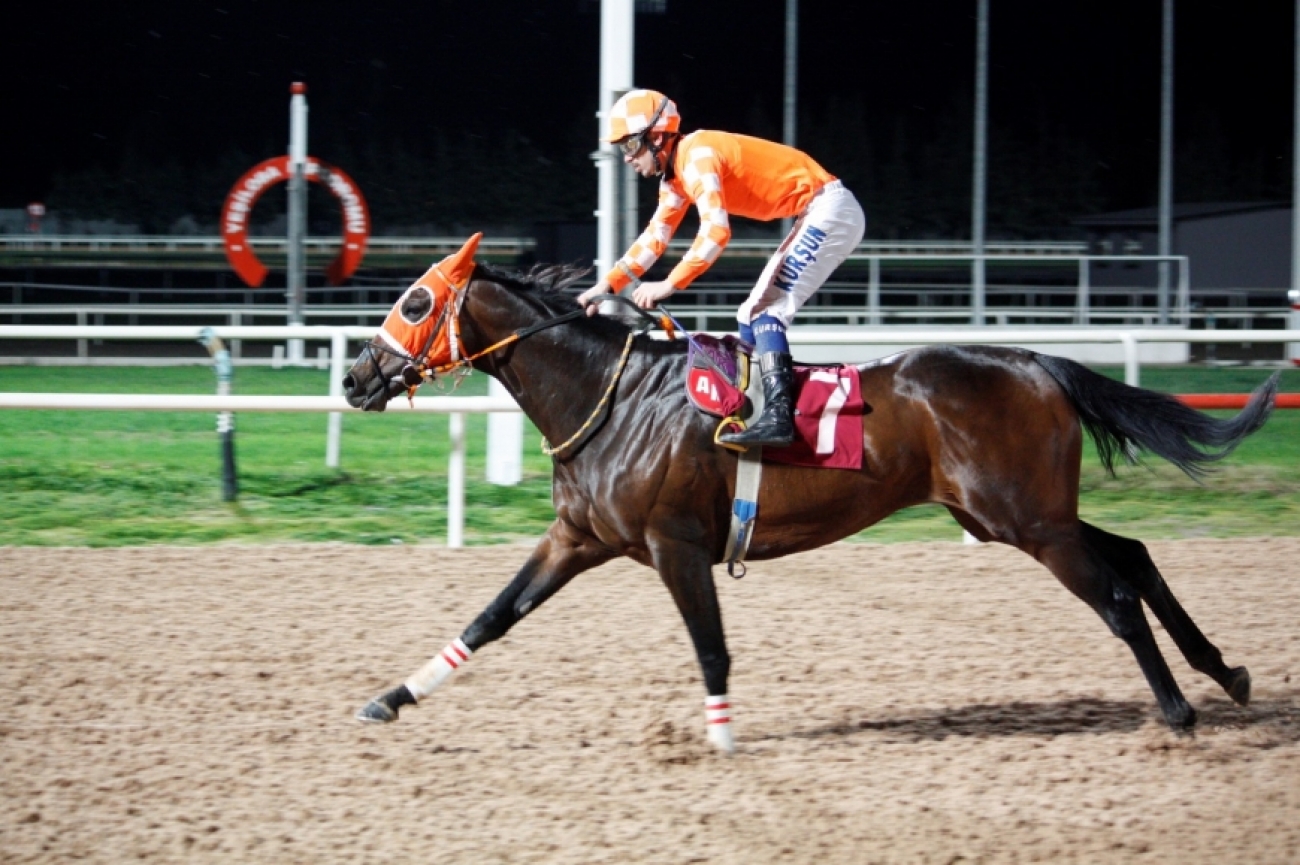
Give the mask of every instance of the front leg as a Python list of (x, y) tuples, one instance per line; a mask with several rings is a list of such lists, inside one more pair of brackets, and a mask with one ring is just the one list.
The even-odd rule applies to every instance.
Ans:
[(728, 682), (730, 663), (709, 553), (702, 545), (684, 542), (652, 544), (654, 563), (684, 620), (696, 651), (706, 687), (706, 734), (709, 742), (726, 753), (734, 753), (735, 747), (728, 694)]
[(514, 625), (570, 581), (576, 575), (604, 563), (614, 557), (613, 552), (558, 520), (552, 525), (525, 564), (511, 581), (462, 634), (407, 679), (405, 683), (369, 702), (356, 715), (358, 720), (371, 723), (386, 723), (396, 720), (402, 706), (413, 705), (432, 692), (477, 650), (507, 633)]

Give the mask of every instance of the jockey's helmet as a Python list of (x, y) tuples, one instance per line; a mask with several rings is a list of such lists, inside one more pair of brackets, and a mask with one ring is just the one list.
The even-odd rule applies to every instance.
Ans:
[(680, 127), (680, 118), (675, 103), (663, 94), (654, 90), (639, 89), (628, 92), (618, 99), (610, 110), (608, 117), (608, 134), (603, 140), (616, 144), (630, 138), (643, 138), (647, 132), (676, 133)]

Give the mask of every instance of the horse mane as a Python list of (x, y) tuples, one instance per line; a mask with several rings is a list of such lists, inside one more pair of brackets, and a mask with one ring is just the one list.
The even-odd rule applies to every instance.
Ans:
[[(490, 264), (478, 262), (472, 278), (486, 279), (535, 300), (550, 315), (558, 316), (573, 312), (576, 307), (576, 295), (567, 291), (573, 285), (591, 272), (592, 268), (576, 264), (535, 265), (525, 272), (512, 272)], [(588, 327), (617, 333), (624, 336), (630, 327), (617, 319), (604, 316), (595, 316), (575, 323), (585, 323)]]
[(478, 262), (473, 275), (473, 279), (485, 279), (520, 293), (524, 293), (539, 300), (548, 312), (559, 314), (571, 312), (575, 305), (575, 298), (564, 291), (591, 272), (591, 267), (574, 264), (546, 265), (534, 265), (526, 272), (512, 272), (490, 264)]
[(474, 278), (484, 278), (517, 290), (526, 291), (534, 291), (551, 294), (561, 292), (591, 272), (592, 268), (577, 264), (534, 265), (526, 272), (510, 271), (498, 266), (480, 261), (475, 264)]
[[(490, 264), (477, 262), (472, 278), (487, 280), (532, 299), (540, 306), (545, 314), (558, 317), (573, 312), (576, 308), (576, 294), (566, 290), (591, 272), (592, 268), (577, 264), (535, 265), (525, 272), (512, 272)], [(625, 321), (605, 314), (575, 319), (568, 326), (590, 334), (601, 335), (622, 342), (633, 327)], [(655, 358), (686, 353), (685, 340), (661, 341), (643, 337), (637, 340), (639, 351)]]

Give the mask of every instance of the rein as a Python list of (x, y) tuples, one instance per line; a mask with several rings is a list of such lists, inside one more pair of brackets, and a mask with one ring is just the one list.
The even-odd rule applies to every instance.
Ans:
[[(541, 446), (542, 452), (548, 456), (554, 456), (569, 448), (584, 438), (586, 433), (604, 412), (626, 366), (635, 337), (646, 332), (652, 327), (657, 325), (663, 328), (670, 338), (675, 338), (675, 324), (671, 316), (666, 313), (656, 316), (637, 306), (630, 299), (617, 295), (601, 299), (618, 301), (630, 307), (645, 319), (639, 327), (629, 332), (622, 353), (610, 382), (600, 400), (587, 419), (572, 436), (558, 446), (552, 447), (544, 438)], [(587, 315), (584, 307), (576, 311), (581, 315)], [(571, 313), (563, 317), (567, 319), (574, 314)]]
[[(587, 316), (585, 307), (518, 329), (506, 337), (469, 356), (455, 357), (461, 342), (459, 332), (459, 313), (470, 286), (469, 280), (460, 291), (448, 281), (455, 298), (454, 303), (445, 305), (437, 323), (419, 354), (410, 354), (373, 342), (366, 347), (407, 361), (400, 377), (407, 390), (408, 400), (412, 400), (419, 387), (443, 375), (470, 368), (476, 360), (542, 331)], [(641, 308), (628, 298), (613, 294), (601, 299), (623, 303), (645, 320), (629, 333), (619, 360), (605, 392), (587, 420), (565, 442), (553, 447), (543, 438), (541, 449), (545, 455), (554, 456), (568, 449), (581, 440), (606, 409), (626, 366), (635, 337), (657, 326), (663, 329), (670, 339), (674, 339), (680, 326), (664, 309), (657, 315)], [(454, 360), (432, 368), (427, 363), (429, 350), (449, 320), (451, 324), (451, 343)], [(377, 377), (383, 379), (375, 354), (372, 350), (368, 357)]]
[[(541, 446), (542, 452), (548, 456), (554, 456), (567, 449), (584, 436), (585, 434), (602, 414), (625, 368), (635, 337), (643, 331), (629, 331), (620, 359), (613, 375), (605, 391), (597, 405), (589, 417), (572, 436), (558, 446), (553, 447), (543, 438)], [(586, 311), (580, 310), (584, 316)]]

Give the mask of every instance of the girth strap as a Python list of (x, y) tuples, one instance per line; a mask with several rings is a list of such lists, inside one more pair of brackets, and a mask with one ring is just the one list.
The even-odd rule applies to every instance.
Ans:
[[(758, 500), (762, 469), (762, 446), (752, 446), (738, 454), (736, 485), (727, 544), (724, 556), (728, 574), (737, 580), (745, 576), (746, 570), (743, 561), (752, 538), (752, 531), (758, 512)], [(752, 405), (750, 418), (760, 417), (764, 404), (761, 376), (753, 375), (751, 370), (748, 379), (747, 395)], [(745, 356), (741, 362), (748, 364), (753, 362)]]

